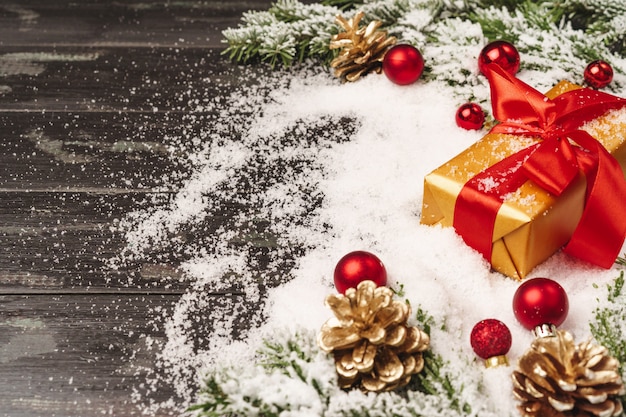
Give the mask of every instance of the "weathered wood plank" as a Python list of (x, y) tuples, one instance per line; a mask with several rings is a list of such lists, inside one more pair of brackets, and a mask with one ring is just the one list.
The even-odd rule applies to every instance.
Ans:
[(176, 268), (178, 260), (162, 258), (159, 262), (130, 262), (119, 268), (112, 268), (109, 261), (122, 253), (125, 243), (122, 234), (113, 227), (125, 213), (143, 206), (154, 206), (160, 200), (166, 202), (170, 195), (121, 193), (117, 194), (66, 192), (27, 192), (0, 192), (0, 294), (13, 293), (23, 293), (25, 287), (40, 291), (49, 290), (98, 291), (104, 288), (154, 288), (166, 282), (173, 291), (181, 287), (175, 284), (180, 275)]
[[(147, 395), (146, 375), (154, 371), (155, 354), (164, 336), (157, 326), (150, 325), (151, 321), (157, 319), (150, 311), (157, 307), (165, 313), (170, 310), (174, 297), (167, 295), (148, 296), (142, 295), (114, 294), (108, 295), (78, 295), (0, 296), (0, 373), (3, 377), (0, 381), (0, 414), (11, 417), (49, 415), (86, 417), (104, 415), (128, 416), (142, 414), (131, 398), (134, 391), (140, 395)], [(172, 397), (171, 390), (164, 386), (149, 395), (153, 400), (162, 401)]]
[(120, 115), (116, 113), (94, 114), (59, 113), (55, 114), (0, 113), (0, 122), (4, 127), (0, 149), (0, 293), (20, 292), (25, 288), (83, 291), (90, 288), (140, 287), (155, 286), (165, 278), (178, 276), (175, 265), (154, 265), (130, 264), (122, 269), (111, 269), (107, 264), (111, 258), (118, 255), (124, 246), (123, 236), (112, 228), (124, 215), (139, 208), (167, 203), (175, 186), (171, 178), (183, 179), (184, 175), (171, 161), (163, 140), (165, 132), (172, 126), (169, 134), (175, 135), (180, 123), (168, 123), (164, 114), (140, 114)]
[[(0, 125), (4, 126), (0, 134), (0, 190), (30, 191), (34, 190), (100, 192), (107, 194), (126, 191), (131, 192), (175, 189), (177, 182), (183, 179), (186, 167), (176, 160), (184, 152), (193, 151), (192, 145), (203, 127), (201, 123), (193, 124), (184, 120), (189, 116), (182, 113), (78, 113), (68, 112), (0, 113)], [(176, 138), (181, 144), (180, 148), (171, 147), (167, 138)]]
[(188, 259), (189, 254), (185, 249), (185, 241), (193, 246), (214, 247), (213, 236), (218, 229), (227, 227), (238, 232), (228, 244), (233, 246), (246, 245), (261, 270), (265, 268), (276, 249), (275, 237), (265, 231), (268, 226), (267, 220), (250, 218), (249, 223), (241, 224), (235, 220), (245, 207), (229, 203), (217, 211), (208, 213), (205, 221), (175, 236), (173, 243), (152, 247), (139, 259), (127, 258), (124, 251), (127, 244), (122, 230), (117, 228), (118, 221), (128, 212), (142, 208), (154, 208), (169, 202), (171, 193), (95, 193), (35, 191), (26, 193), (18, 191), (0, 191), (0, 294), (23, 294), (27, 288), (37, 293), (84, 292), (100, 292), (106, 289), (153, 291), (161, 289), (175, 291), (186, 288), (186, 284), (177, 266)]
[(129, 0), (105, 2), (95, 1), (69, 1), (22, 0), (0, 5), (0, 45), (45, 45), (132, 46), (211, 47), (218, 47), (222, 44), (220, 34), (223, 29), (237, 25), (243, 12), (252, 9), (265, 9), (272, 3), (268, 0), (226, 1), (147, 1)]
[[(159, 324), (164, 316), (171, 314), (176, 295), (125, 294), (0, 296), (0, 375), (0, 415), (15, 417), (37, 416), (88, 417), (104, 415), (123, 416), (142, 415), (142, 407), (153, 403), (163, 403), (172, 398), (176, 404), (176, 393), (161, 369), (155, 365), (158, 353), (165, 340), (165, 334)], [(227, 317), (239, 314), (234, 311), (239, 303), (245, 302), (239, 294), (218, 297), (206, 296), (207, 312), (219, 307)], [(213, 330), (210, 321), (199, 320), (197, 328), (190, 333), (193, 349), (205, 349)], [(179, 414), (170, 408), (164, 407), (149, 414), (155, 417)]]
[[(206, 130), (216, 118), (220, 106), (212, 107), (241, 83), (241, 68), (220, 57), (222, 29), (238, 24), (243, 10), (268, 8), (269, 0), (183, 2), (126, 0), (117, 1), (25, 0), (0, 3), (0, 139), (0, 376), (0, 414), (13, 417), (62, 416), (141, 415), (140, 405), (170, 399), (174, 393), (165, 383), (154, 388), (143, 383), (158, 370), (156, 354), (165, 336), (156, 314), (170, 315), (172, 306), (185, 290), (185, 282), (176, 283), (178, 264), (185, 254), (164, 248), (114, 270), (107, 263), (120, 254), (124, 246), (123, 235), (114, 229), (117, 220), (135, 209), (165, 205), (189, 172), (184, 156), (206, 140)], [(232, 224), (235, 215), (255, 209), (226, 202), (190, 232), (187, 238), (208, 243), (216, 227)], [(260, 268), (267, 263), (268, 249), (272, 244), (261, 223), (245, 225), (231, 245), (247, 245), (252, 238), (260, 241), (250, 249)], [(248, 302), (234, 288), (232, 292), (210, 295), (209, 309), (231, 305), (239, 311)], [(193, 342), (197, 350), (211, 337), (213, 322), (208, 317), (199, 319)], [(163, 409), (156, 416), (174, 415)], [(244, 82), (255, 83), (254, 76)]]
[(0, 47), (0, 111), (21, 112), (47, 112), (89, 111), (130, 113), (181, 112), (187, 113), (203, 111), (214, 98), (228, 93), (229, 88), (241, 82), (240, 75), (242, 68), (232, 64), (215, 49), (143, 48), (56, 47)]

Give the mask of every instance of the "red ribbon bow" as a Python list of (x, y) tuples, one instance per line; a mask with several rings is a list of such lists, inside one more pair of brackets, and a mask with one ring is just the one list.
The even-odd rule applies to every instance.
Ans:
[(491, 88), (491, 98), (494, 117), (500, 122), (490, 132), (540, 137), (542, 141), (502, 160), (469, 180), (464, 186), (456, 200), (453, 224), (466, 243), (480, 252), (487, 260), (491, 260), (493, 233), (497, 214), (506, 194), (516, 191), (526, 180), (531, 180), (547, 191), (558, 196), (583, 172), (587, 180), (586, 202), (581, 219), (564, 250), (574, 256), (608, 269), (618, 256), (626, 234), (626, 181), (619, 163), (597, 140), (579, 128), (585, 123), (603, 115), (609, 110), (626, 107), (626, 100), (594, 90), (584, 88), (566, 92), (552, 100), (505, 71), (498, 65), (490, 64), (486, 72)]

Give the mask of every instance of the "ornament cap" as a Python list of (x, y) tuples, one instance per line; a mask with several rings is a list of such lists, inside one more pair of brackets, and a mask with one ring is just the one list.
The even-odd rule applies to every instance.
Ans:
[(557, 327), (553, 324), (548, 323), (540, 325), (539, 325), (535, 327), (532, 331), (535, 338), (556, 337)]
[(494, 356), (486, 359), (485, 362), (485, 367), (488, 368), (492, 368), (500, 366), (508, 366), (509, 364), (508, 360), (506, 356), (507, 355), (497, 355), (499, 356)]

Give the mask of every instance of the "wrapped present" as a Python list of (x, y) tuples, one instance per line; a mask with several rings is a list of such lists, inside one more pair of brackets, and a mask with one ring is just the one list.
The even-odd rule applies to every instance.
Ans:
[(494, 117), (499, 121), (489, 133), (470, 147), (425, 177), (421, 223), (429, 225), (453, 226), (466, 243), (481, 253), (498, 272), (521, 280), (536, 266), (561, 248), (572, 255), (608, 269), (618, 256), (626, 234), (626, 100), (601, 92), (562, 82), (544, 95), (493, 64), (487, 69)]

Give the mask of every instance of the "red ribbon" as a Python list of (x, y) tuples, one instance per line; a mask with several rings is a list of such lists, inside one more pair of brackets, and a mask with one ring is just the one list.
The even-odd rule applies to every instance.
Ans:
[(494, 64), (490, 64), (486, 72), (491, 88), (491, 98), (494, 117), (500, 122), (490, 132), (541, 137), (541, 141), (497, 163), (470, 179), (464, 186), (456, 200), (453, 225), (468, 245), (479, 251), (487, 260), (491, 260), (493, 235), (496, 217), (506, 195), (517, 190), (526, 180), (530, 180), (557, 197), (583, 172), (587, 180), (586, 201), (582, 217), (564, 250), (574, 256), (608, 269), (618, 256), (626, 235), (626, 181), (619, 163), (596, 139), (579, 128), (585, 123), (603, 115), (609, 110), (626, 107), (626, 100), (594, 90), (584, 88), (566, 92), (552, 100)]

